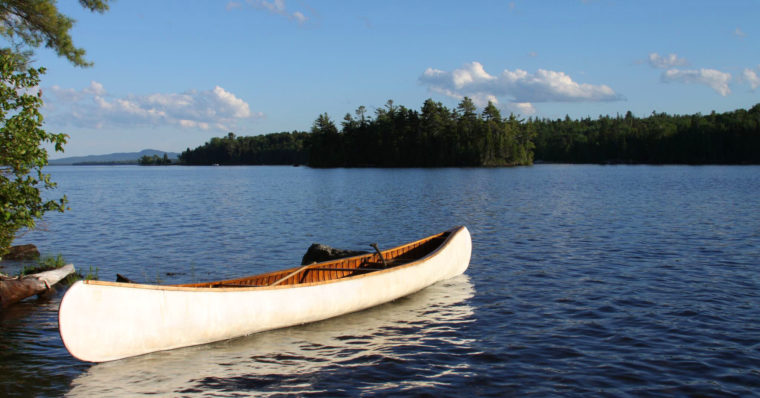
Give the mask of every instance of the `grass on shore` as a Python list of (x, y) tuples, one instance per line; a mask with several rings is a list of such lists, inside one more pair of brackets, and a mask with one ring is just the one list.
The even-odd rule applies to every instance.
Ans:
[[(60, 254), (54, 257), (52, 256), (46, 256), (39, 259), (37, 264), (25, 265), (20, 271), (19, 276), (23, 276), (43, 272), (60, 268), (66, 265), (66, 262)], [(98, 268), (90, 266), (88, 272), (84, 275), (79, 271), (66, 277), (63, 281), (67, 284), (72, 284), (79, 280), (98, 280)]]

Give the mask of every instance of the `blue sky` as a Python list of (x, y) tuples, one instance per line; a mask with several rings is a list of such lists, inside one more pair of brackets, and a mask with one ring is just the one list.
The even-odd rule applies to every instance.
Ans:
[(642, 117), (655, 111), (682, 114), (718, 112), (750, 107), (760, 101), (760, 1), (615, 1), (611, 0), (521, 1), (340, 1), (320, 0), (152, 1), (116, 0), (104, 15), (85, 12), (76, 1), (60, 0), (60, 10), (78, 21), (72, 31), (75, 44), (86, 49), (92, 68), (76, 68), (46, 49), (36, 51), (36, 64), (48, 68), (42, 83), (46, 129), (71, 135), (64, 154), (51, 154), (51, 158), (138, 150), (148, 148), (179, 152), (231, 131), (241, 136), (308, 129), (319, 114), (326, 112), (337, 122), (362, 104), (372, 111), (390, 100), (417, 110), (428, 97), (452, 108), (466, 95), (482, 106), (492, 99), (505, 114), (550, 118), (613, 115), (630, 111)]

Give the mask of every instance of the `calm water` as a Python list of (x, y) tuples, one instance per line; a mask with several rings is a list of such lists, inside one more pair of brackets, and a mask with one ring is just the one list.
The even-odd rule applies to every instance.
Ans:
[[(50, 167), (54, 179), (69, 197), (71, 211), (46, 218), (46, 231), (34, 231), (16, 243), (35, 242), (44, 254), (61, 254), (81, 270), (96, 269), (101, 280), (114, 280), (117, 272), (143, 282), (180, 283), (231, 277), (295, 265), (312, 241), (350, 249), (366, 249), (371, 241), (389, 247), (463, 224), (473, 233), (473, 257), (467, 273), (416, 294), (370, 310), (316, 323), (206, 345), (95, 365), (77, 361), (67, 354), (57, 333), (57, 308), (63, 291), (46, 300), (23, 302), (0, 316), (0, 395), (105, 396), (160, 394), (172, 396), (299, 395), (413, 395), (626, 396), (748, 396), (760, 394), (760, 167), (538, 166), (523, 169), (321, 170), (289, 167)], [(3, 272), (10, 273), (19, 265), (5, 262)]]

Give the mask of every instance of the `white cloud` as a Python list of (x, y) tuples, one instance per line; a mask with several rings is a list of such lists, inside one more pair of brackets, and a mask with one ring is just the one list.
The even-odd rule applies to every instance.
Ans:
[(668, 54), (667, 56), (661, 56), (657, 53), (650, 53), (648, 57), (648, 61), (651, 66), (655, 68), (664, 68), (662, 69), (670, 68), (676, 66), (684, 66), (688, 64), (687, 60), (683, 58), (679, 58), (675, 53)]
[(536, 113), (536, 109), (532, 104), (528, 102), (522, 103), (513, 103), (509, 104), (508, 109), (514, 113), (524, 115), (532, 115)]
[(102, 84), (95, 81), (91, 81), (90, 86), (84, 89), (82, 93), (100, 96), (107, 94)]
[(308, 18), (302, 13), (298, 11), (297, 11), (292, 14), (293, 19), (294, 19), (300, 24), (302, 24), (306, 22)]
[(476, 105), (483, 106), (490, 100), (496, 104), (498, 98), (506, 98), (509, 102), (508, 108), (520, 109), (526, 113), (536, 113), (532, 103), (539, 102), (576, 102), (589, 101), (593, 102), (622, 100), (621, 96), (615, 93), (609, 86), (578, 83), (565, 73), (541, 69), (533, 73), (518, 69), (511, 71), (506, 69), (499, 75), (492, 75), (486, 72), (479, 62), (472, 62), (450, 72), (428, 68), (418, 80), (433, 91), (455, 98), (460, 99), (466, 96), (471, 98)]
[(740, 38), (742, 38), (746, 37), (745, 31), (744, 33), (738, 26), (734, 31), (734, 35)]
[(284, 0), (276, 0), (269, 2), (262, 0), (256, 2), (262, 7), (272, 12), (277, 13), (283, 13), (285, 10), (285, 4)]
[(262, 113), (252, 113), (247, 103), (230, 92), (218, 86), (210, 90), (192, 90), (182, 93), (156, 93), (145, 95), (132, 95), (117, 97), (108, 94), (102, 84), (94, 81), (83, 90), (66, 89), (54, 85), (51, 90), (51, 98), (46, 98), (45, 112), (47, 120), (57, 124), (93, 128), (101, 128), (106, 126), (171, 125), (189, 128), (229, 130), (232, 124), (240, 120), (252, 117), (263, 117)]
[[(752, 90), (758, 89), (756, 88), (760, 86), (760, 77), (757, 72), (749, 68), (745, 68), (743, 72), (743, 80), (749, 84)], [(758, 66), (758, 70), (760, 70), (760, 66)]]
[(55, 95), (59, 101), (69, 102), (74, 101), (78, 101), (81, 97), (81, 93), (73, 89), (69, 89), (61, 88), (60, 86), (54, 85), (50, 89)]
[(466, 86), (470, 86), (483, 84), (487, 84), (490, 82), (495, 80), (496, 78), (488, 74), (480, 63), (476, 62), (473, 62), (463, 68), (454, 70), (451, 74), (453, 83), (455, 88), (460, 89)]
[(684, 70), (673, 68), (663, 72), (661, 79), (665, 82), (671, 82), (692, 83), (703, 84), (708, 86), (723, 96), (729, 95), (731, 91), (728, 85), (732, 77), (731, 74), (712, 69)]
[[(274, 0), (270, 1), (262, 0), (247, 0), (248, 4), (249, 4), (256, 8), (263, 9), (271, 13), (287, 17), (288, 19), (293, 20), (300, 24), (304, 24), (308, 19), (302, 12), (298, 11), (291, 12), (288, 10), (284, 0)], [(229, 3), (228, 8), (229, 10)]]

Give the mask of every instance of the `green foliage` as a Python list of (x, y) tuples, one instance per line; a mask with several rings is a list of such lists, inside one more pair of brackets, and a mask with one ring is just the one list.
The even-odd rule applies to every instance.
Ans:
[(55, 257), (47, 256), (38, 260), (37, 264), (31, 265), (25, 265), (20, 272), (21, 276), (33, 274), (51, 270), (60, 268), (66, 265), (66, 263), (61, 254)]
[(389, 100), (384, 107), (377, 110), (374, 119), (368, 116), (366, 108), (361, 106), (352, 114), (346, 114), (339, 129), (327, 114), (318, 115), (309, 132), (278, 133), (251, 137), (236, 137), (232, 132), (223, 138), (212, 138), (207, 144), (192, 150), (188, 149), (180, 155), (180, 161), (186, 164), (307, 164), (314, 167), (434, 167), (457, 166), (505, 166), (530, 164), (532, 160), (532, 131), (514, 118), (503, 119), (493, 103), (479, 116), (472, 101), (466, 97), (455, 111), (429, 99), (424, 104), (420, 112), (400, 106)]
[[(56, 151), (62, 151), (67, 135), (49, 133), (42, 129), (42, 116), (39, 111), (42, 104), (41, 93), (37, 88), (43, 68), (35, 69), (28, 66), (34, 49), (42, 45), (55, 51), (75, 65), (85, 67), (91, 64), (84, 59), (84, 50), (74, 46), (69, 31), (75, 21), (59, 12), (54, 0), (0, 0), (0, 34), (11, 46), (7, 48), (0, 48), (0, 124), (0, 240), (0, 257), (6, 252), (18, 230), (22, 228), (34, 228), (35, 221), (48, 211), (64, 211), (66, 201), (65, 196), (57, 200), (41, 200), (41, 190), (55, 188), (48, 174), (42, 173), (42, 167), (47, 164), (47, 151), (40, 146), (46, 143), (53, 144)], [(108, 9), (108, 0), (79, 0), (81, 6), (94, 12), (102, 12)]]
[(56, 151), (61, 151), (67, 137), (65, 134), (51, 134), (41, 128), (43, 119), (39, 111), (42, 101), (38, 93), (33, 91), (38, 86), (40, 73), (44, 73), (44, 69), (16, 70), (12, 58), (0, 55), (0, 77), (2, 81), (0, 87), (0, 257), (10, 245), (17, 231), (22, 228), (34, 228), (35, 221), (48, 211), (65, 211), (66, 197), (55, 200), (42, 200), (41, 190), (55, 188), (56, 184), (51, 182), (49, 174), (43, 173), (42, 169), (47, 163), (47, 151), (39, 145), (46, 142), (53, 144)]
[(491, 102), (480, 115), (472, 100), (465, 97), (454, 111), (428, 98), (419, 111), (396, 105), (390, 99), (384, 107), (377, 110), (375, 119), (365, 117), (365, 108), (361, 107), (355, 112), (359, 119), (354, 119), (349, 113), (345, 116), (340, 133), (325, 123), (327, 115), (321, 115), (315, 122), (310, 139), (310, 167), (443, 167), (458, 166), (469, 167), (526, 165), (532, 163), (532, 134), (512, 116), (507, 119), (502, 118), (497, 108)]
[(514, 115), (504, 118), (494, 104), (489, 103), (479, 115), (471, 99), (465, 98), (454, 111), (431, 99), (425, 101), (420, 111), (412, 110), (389, 101), (370, 118), (364, 105), (344, 116), (339, 130), (327, 114), (319, 115), (309, 132), (278, 133), (251, 137), (236, 137), (232, 132), (223, 138), (213, 138), (203, 146), (185, 151), (179, 158), (185, 164), (308, 164), (314, 167), (414, 167), (479, 166), (492, 167), (532, 164), (534, 158), (542, 161), (578, 163), (731, 164), (760, 164), (760, 103), (748, 110), (741, 109), (723, 114), (672, 116), (657, 112), (646, 118), (637, 118), (630, 112), (618, 117), (601, 116), (597, 119), (538, 119), (518, 120)]
[(98, 273), (98, 268), (90, 266), (87, 273), (83, 275), (80, 271), (69, 275), (64, 279), (64, 284), (70, 285), (77, 281), (82, 280), (99, 280)]
[(222, 138), (213, 138), (204, 145), (192, 150), (188, 149), (178, 156), (181, 163), (192, 165), (210, 165), (214, 164), (233, 165), (291, 165), (306, 164), (308, 160), (308, 133), (295, 131), (291, 133), (286, 132), (255, 136), (243, 137), (236, 137), (232, 132)]
[[(34, 274), (60, 268), (66, 265), (66, 262), (60, 254), (54, 257), (50, 256), (41, 259), (34, 265), (27, 265), (23, 267), (19, 274), (21, 276)], [(80, 272), (72, 273), (65, 278), (63, 282), (68, 285), (70, 285), (79, 280), (98, 280), (98, 268), (90, 266), (88, 272), (84, 275)]]
[(150, 156), (146, 155), (142, 156), (138, 161), (138, 164), (143, 166), (150, 165), (169, 165), (173, 162), (168, 158), (168, 156), (165, 152), (161, 158), (157, 155)]
[(664, 113), (654, 113), (644, 118), (638, 118), (627, 112), (625, 116), (610, 117), (602, 116), (595, 120), (588, 118), (573, 121), (569, 118), (553, 120), (531, 120), (526, 124), (536, 131), (536, 159), (552, 162), (585, 163), (638, 163), (661, 164), (760, 164), (760, 103), (748, 110), (740, 109), (720, 114), (668, 115)]
[[(92, 65), (84, 59), (85, 50), (75, 47), (69, 32), (75, 21), (59, 12), (54, 0), (0, 0), (0, 34), (10, 41), (14, 48), (3, 50), (8, 54), (12, 53), (16, 55), (14, 66), (18, 67), (22, 64), (26, 64), (32, 54), (32, 49), (42, 45), (55, 51), (59, 56), (64, 57), (77, 66), (88, 66)], [(80, 0), (80, 4), (85, 8), (95, 12), (105, 12), (108, 8), (108, 0)]]
[(98, 280), (99, 278), (98, 273), (98, 269), (97, 267), (93, 268), (94, 267), (90, 266), (87, 273), (83, 276), (80, 275), (81, 279), (88, 280)]

